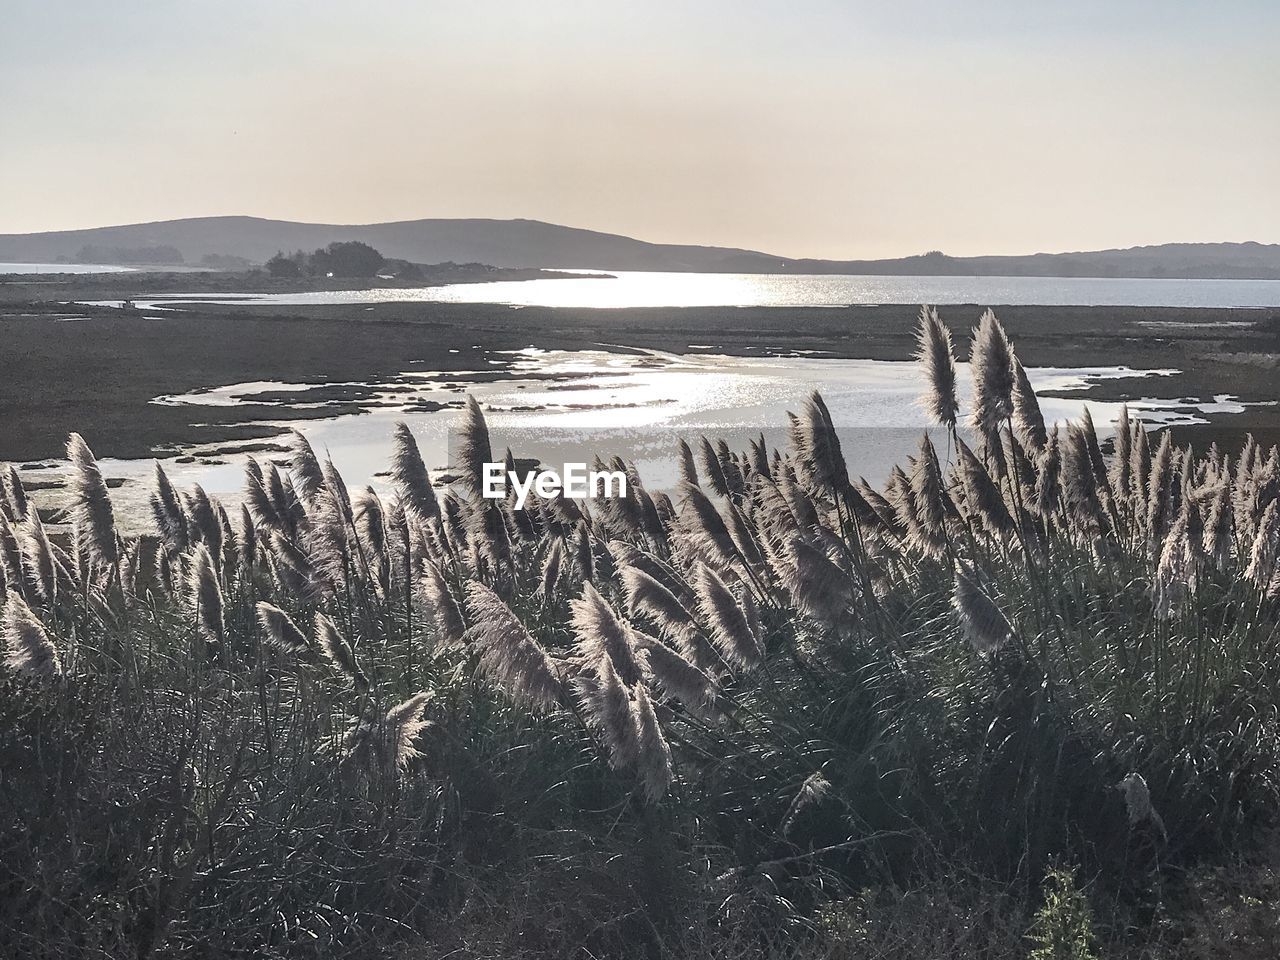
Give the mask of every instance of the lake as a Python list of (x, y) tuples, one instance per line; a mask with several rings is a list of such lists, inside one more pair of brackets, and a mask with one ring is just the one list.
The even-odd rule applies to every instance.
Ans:
[(84, 274), (134, 272), (136, 268), (113, 265), (58, 263), (22, 263), (0, 262), (0, 275), (47, 274)]
[[(470, 371), (411, 370), (374, 387), (362, 413), (295, 422), (321, 456), (330, 455), (352, 488), (368, 484), (384, 490), (394, 422), (404, 419), (415, 433), (429, 468), (445, 468), (464, 395), (473, 394), (485, 409), (497, 458), (505, 448), (554, 468), (616, 454), (635, 462), (648, 488), (671, 491), (676, 479), (675, 456), (678, 439), (724, 438), (738, 451), (762, 433), (771, 447), (787, 443), (785, 410), (800, 411), (810, 390), (820, 389), (832, 412), (852, 473), (881, 484), (892, 466), (914, 452), (927, 421), (916, 401), (922, 390), (921, 370), (915, 363), (799, 356), (766, 358), (598, 350), (546, 351), (533, 348), (499, 356), (478, 348)], [(1038, 392), (1084, 390), (1104, 379), (1136, 376), (1149, 383), (1148, 398), (1130, 406), (1150, 423), (1195, 422), (1206, 412), (1239, 413), (1246, 407), (1225, 396), (1202, 404), (1159, 398), (1165, 370), (1040, 367), (1027, 371)], [(255, 382), (160, 398), (156, 402), (203, 406), (265, 401), (285, 408), (324, 406), (326, 385)], [(240, 502), (245, 456), (224, 453), (212, 456), (195, 449), (193, 463), (165, 462), (166, 470), (180, 487), (197, 482), (230, 505)], [(128, 525), (145, 523), (153, 461), (103, 459), (104, 474), (128, 481), (112, 495)], [(1081, 415), (1086, 402), (1104, 436), (1120, 409), (1119, 403), (1041, 396), (1046, 420), (1058, 423)], [(64, 465), (23, 474), (45, 480), (67, 476)], [(962, 397), (969, 388), (968, 369), (960, 364)], [(280, 458), (281, 453), (256, 453), (260, 459)], [(445, 404), (445, 409), (423, 410), (423, 404)]]
[(417, 288), (391, 288), (270, 295), (237, 299), (293, 305), (391, 302), (491, 303), (519, 307), (601, 308), (751, 306), (800, 307), (832, 307), (885, 304), (947, 304), (1081, 306), (1214, 307), (1280, 307), (1280, 280), (1111, 279), (1020, 277), (942, 277), (624, 272), (609, 274), (575, 270), (595, 276), (457, 284)]

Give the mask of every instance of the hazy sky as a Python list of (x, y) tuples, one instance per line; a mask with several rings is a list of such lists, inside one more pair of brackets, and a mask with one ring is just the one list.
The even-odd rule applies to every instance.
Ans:
[(1058, 251), (1186, 240), (1280, 240), (1280, 2), (1140, 0), (846, 0), (842, 2), (488, 0), (344, 3), (282, 0), (0, 0), (0, 232), (23, 232), (233, 212), (331, 223), (434, 217), (529, 217), (665, 241), (743, 246), (791, 256), (878, 257), (940, 249), (956, 254)]

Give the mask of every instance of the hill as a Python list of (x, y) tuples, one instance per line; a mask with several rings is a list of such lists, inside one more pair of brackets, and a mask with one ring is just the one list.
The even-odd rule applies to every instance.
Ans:
[(477, 262), (500, 267), (534, 267), (713, 272), (770, 272), (841, 274), (1230, 278), (1280, 279), (1280, 244), (1240, 243), (1183, 243), (1086, 252), (1008, 256), (951, 257), (939, 252), (896, 259), (847, 261), (787, 258), (757, 251), (722, 247), (651, 243), (619, 235), (529, 220), (429, 219), (362, 225), (314, 224), (239, 216), (196, 218), (55, 232), (0, 235), (0, 262), (51, 262), (74, 260), (87, 250), (176, 250), (187, 263), (198, 263), (206, 257), (237, 257), (262, 263), (278, 251), (319, 248), (337, 240), (363, 240), (388, 256), (420, 263)]

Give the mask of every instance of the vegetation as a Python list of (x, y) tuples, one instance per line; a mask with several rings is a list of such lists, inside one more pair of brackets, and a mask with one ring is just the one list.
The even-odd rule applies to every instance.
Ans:
[[(681, 443), (678, 496), (647, 492), (633, 468), (624, 500), (533, 500), (525, 510), (479, 496), (481, 465), (494, 457), (482, 410), (468, 403), (452, 488), (434, 486), (408, 428), (397, 426), (389, 496), (348, 487), (298, 434), (287, 465), (248, 463), (244, 505), (230, 512), (198, 488), (177, 492), (157, 465), (154, 537), (121, 538), (101, 472), (82, 438), (69, 440), (77, 499), (71, 538), (58, 544), (28, 502), (17, 470), (7, 470), (0, 543), (6, 587), (0, 737), (0, 954), (17, 956), (494, 957), (1085, 957), (1199, 949), (1205, 936), (1188, 918), (1238, 916), (1249, 898), (1220, 893), (1213, 871), (1269, 834), (1280, 793), (1278, 602), (1280, 591), (1280, 454), (1248, 444), (1236, 458), (1181, 449), (1124, 416), (1107, 455), (1090, 419), (1050, 429), (1000, 324), (988, 311), (974, 333), (972, 409), (960, 410), (950, 334), (932, 309), (921, 312), (920, 351), (936, 430), (881, 491), (849, 476), (832, 419), (818, 394), (792, 419), (788, 451)], [(975, 451), (959, 434), (962, 414), (981, 439)]]
[(342, 241), (332, 243), (308, 254), (300, 250), (290, 255), (279, 252), (265, 264), (267, 271), (274, 277), (307, 277), (372, 278), (384, 264), (383, 256), (370, 245), (359, 241)]

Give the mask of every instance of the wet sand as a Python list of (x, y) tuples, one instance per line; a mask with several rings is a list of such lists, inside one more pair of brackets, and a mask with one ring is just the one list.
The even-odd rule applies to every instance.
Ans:
[[(917, 305), (839, 308), (680, 308), (601, 310), (414, 303), (277, 306), (240, 302), (192, 305), (159, 311), (67, 306), (67, 299), (119, 299), (192, 291), (178, 280), (148, 275), (146, 287), (128, 285), (128, 276), (110, 274), (57, 285), (0, 283), (0, 460), (22, 461), (60, 457), (67, 432), (81, 431), (100, 457), (174, 456), (189, 444), (269, 437), (278, 430), (252, 421), (324, 416), (357, 411), (369, 392), (358, 386), (326, 391), (326, 406), (305, 408), (264, 403), (232, 406), (172, 406), (151, 402), (157, 397), (249, 381), (321, 384), (342, 381), (391, 382), (405, 371), (482, 371), (472, 376), (501, 377), (511, 360), (502, 352), (535, 346), (547, 349), (621, 348), (753, 356), (789, 354), (895, 360), (912, 357)], [(1226, 394), (1248, 402), (1280, 400), (1280, 314), (1279, 310), (1005, 306), (998, 312), (1026, 365), (1174, 368), (1183, 372), (1160, 381), (1159, 396), (1204, 401)], [(1212, 424), (1175, 427), (1179, 442), (1236, 444), (1247, 430), (1269, 443), (1280, 441), (1280, 406), (1259, 406), (1243, 414), (1216, 415)], [(1102, 400), (1151, 395), (1152, 382), (1120, 379), (1097, 384), (1086, 395)], [(969, 330), (982, 311), (979, 305), (941, 305), (963, 356)]]

